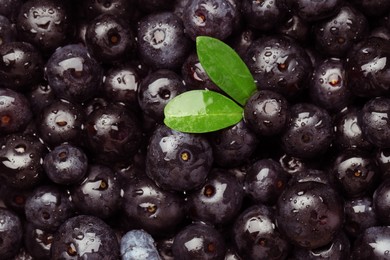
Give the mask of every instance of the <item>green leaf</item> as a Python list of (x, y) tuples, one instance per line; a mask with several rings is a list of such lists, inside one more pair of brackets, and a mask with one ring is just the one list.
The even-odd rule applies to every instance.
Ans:
[(178, 131), (192, 133), (204, 133), (219, 130), (233, 125), (239, 122), (243, 116), (243, 108), (236, 104), (234, 101), (219, 93), (207, 90), (193, 90), (182, 93), (171, 100), (165, 107), (164, 112), (165, 116), (164, 123), (171, 128)]
[(196, 39), (197, 54), (202, 66), (212, 81), (230, 96), (240, 104), (244, 106), (249, 97), (256, 91), (256, 85), (253, 77), (248, 68), (237, 53), (229, 46), (220, 40), (211, 37), (203, 36), (198, 36)]

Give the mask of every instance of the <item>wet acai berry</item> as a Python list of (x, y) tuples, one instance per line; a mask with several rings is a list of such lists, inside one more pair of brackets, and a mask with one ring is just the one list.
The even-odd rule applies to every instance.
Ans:
[(138, 50), (140, 55), (145, 62), (147, 64), (153, 67), (169, 69), (179, 68), (186, 58), (190, 50), (190, 41), (184, 33), (183, 21), (173, 13), (169, 12), (163, 12), (161, 13), (153, 13), (143, 18), (139, 23), (137, 36), (138, 38)]
[(71, 34), (71, 28), (72, 18), (69, 6), (66, 2), (55, 0), (28, 0), (20, 8), (16, 23), (19, 37), (24, 41), (33, 44), (43, 51), (44, 55), (48, 55), (53, 51), (65, 43)]
[(64, 185), (73, 184), (77, 183), (83, 179), (87, 172), (88, 166), (88, 158), (82, 149), (68, 143), (64, 143), (57, 146), (45, 156), (43, 163), (44, 170), (49, 179), (55, 183)]
[(172, 250), (174, 257), (178, 259), (188, 260), (193, 259), (213, 259), (217, 260), (219, 259), (223, 259), (226, 251), (226, 246), (222, 237), (220, 233), (215, 229), (211, 226), (201, 223), (195, 223), (190, 225), (189, 225), (183, 229), (176, 235), (173, 243)]
[(102, 83), (103, 73), (101, 66), (97, 62), (97, 61), (90, 56), (86, 48), (80, 44), (71, 44), (59, 48), (51, 55), (46, 64), (45, 69), (45, 74), (50, 85), (59, 98), (63, 98), (71, 102), (83, 102), (93, 97), (100, 88)]
[(57, 259), (77, 259), (82, 257), (86, 257), (94, 259), (118, 260), (120, 254), (119, 245), (114, 232), (110, 226), (109, 226), (103, 221), (97, 217), (85, 215), (78, 215), (78, 216), (70, 218), (64, 223), (60, 227), (54, 235), (51, 250), (51, 257)]
[(307, 87), (307, 81), (311, 73), (312, 65), (309, 58), (303, 48), (295, 41), (291, 38), (279, 35), (277, 36), (267, 36), (261, 37), (253, 42), (248, 49), (244, 59), (255, 79), (259, 90), (269, 89), (280, 93), (289, 98), (297, 96), (301, 91)]
[(27, 199), (26, 202), (25, 209), (26, 219), (33, 224), (36, 228), (40, 228), (42, 230), (54, 232), (61, 224), (74, 215), (74, 211), (72, 202), (68, 199), (68, 195), (64, 191), (59, 188), (55, 186), (40, 186), (33, 191)]
[(155, 185), (154, 182), (147, 178), (137, 178), (128, 182), (124, 187), (122, 207), (130, 228), (142, 229), (155, 236), (162, 236), (171, 235), (180, 228), (185, 216), (183, 209), (184, 204), (184, 200), (176, 194), (164, 190)]
[(197, 134), (181, 133), (164, 126), (159, 126), (154, 132), (150, 140), (147, 152), (146, 163), (146, 175), (157, 183), (156, 184), (167, 190), (184, 191), (191, 190), (199, 187), (204, 183), (213, 163), (213, 158), (211, 145), (205, 137)]
[(95, 59), (102, 62), (109, 63), (127, 59), (134, 51), (136, 44), (134, 34), (130, 28), (126, 26), (126, 22), (121, 19), (112, 15), (107, 14), (103, 14), (94, 19), (87, 25), (85, 38), (88, 50)]
[(295, 184), (286, 188), (278, 199), (276, 210), (276, 223), (281, 233), (287, 237), (292, 243), (301, 247), (312, 249), (318, 248), (326, 245), (331, 242), (342, 228), (344, 212), (343, 203), (341, 198), (338, 193), (327, 185), (318, 182), (308, 181)]
[(292, 106), (290, 111), (291, 115), (287, 124), (287, 126), (281, 137), (282, 146), (285, 152), (293, 156), (300, 158), (312, 158), (325, 152), (329, 149), (333, 139), (332, 130), (331, 117), (327, 111), (313, 104), (305, 103), (299, 103)]

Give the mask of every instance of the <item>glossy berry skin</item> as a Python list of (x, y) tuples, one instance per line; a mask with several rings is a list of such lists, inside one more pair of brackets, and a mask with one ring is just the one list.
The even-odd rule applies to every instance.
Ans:
[(373, 207), (380, 224), (383, 225), (389, 225), (390, 221), (390, 209), (389, 205), (390, 185), (390, 181), (386, 180), (379, 185), (375, 191), (373, 197)]
[(86, 29), (86, 43), (89, 53), (97, 60), (106, 63), (111, 63), (113, 62), (127, 59), (136, 47), (135, 39), (131, 28), (127, 26), (124, 20), (109, 14), (103, 14), (90, 21)]
[(204, 185), (199, 189), (189, 194), (187, 201), (187, 205), (191, 219), (217, 225), (229, 223), (231, 221), (239, 214), (242, 204), (244, 194), (242, 185), (237, 181), (236, 177), (223, 170), (214, 169), (210, 174)]
[(124, 65), (114, 66), (105, 74), (105, 78), (103, 86), (103, 92), (105, 97), (111, 102), (122, 102), (132, 108), (138, 107), (138, 90), (140, 86), (141, 80), (141, 74), (134, 65), (126, 64)]
[(69, 102), (64, 100), (59, 100), (44, 108), (38, 122), (39, 122), (37, 126), (39, 130), (40, 136), (45, 142), (53, 147), (60, 144), (64, 142), (79, 143), (80, 140), (85, 119), (83, 112), (80, 106)]
[(163, 190), (154, 184), (154, 182), (147, 178), (135, 178), (124, 185), (123, 202), (123, 210), (127, 220), (131, 228), (142, 229), (155, 236), (160, 236), (173, 235), (181, 225), (185, 217), (183, 208), (184, 204), (183, 198), (174, 193)]
[(281, 233), (285, 235), (291, 243), (305, 248), (312, 249), (324, 246), (332, 241), (337, 234), (342, 228), (344, 212), (342, 199), (335, 191), (327, 185), (319, 182), (308, 181), (295, 184), (286, 188), (279, 198), (276, 207), (276, 215), (277, 225)]
[(160, 260), (159, 254), (155, 245), (155, 242), (152, 236), (143, 230), (130, 230), (121, 238), (120, 245), (120, 249), (121, 255), (123, 260), (140, 259)]
[(157, 121), (162, 123), (164, 118), (164, 109), (167, 103), (175, 97), (187, 90), (186, 86), (183, 84), (182, 79), (178, 74), (171, 70), (163, 69), (155, 71), (143, 78), (140, 86), (138, 90), (138, 102), (143, 112), (143, 113)]
[(355, 241), (352, 251), (351, 258), (356, 260), (371, 259), (388, 259), (389, 253), (389, 249), (388, 242), (390, 238), (390, 226), (375, 226), (366, 229), (360, 237)]
[(24, 129), (30, 122), (32, 118), (32, 113), (29, 101), (27, 100), (25, 96), (20, 93), (14, 91), (10, 89), (0, 88), (0, 135), (3, 135), (13, 133), (24, 130)]
[(172, 250), (173, 254), (175, 258), (184, 260), (199, 259), (209, 260), (210, 259), (219, 260), (224, 259), (226, 248), (223, 238), (218, 231), (211, 226), (206, 224), (200, 223), (195, 223), (187, 226), (177, 233), (174, 239)]
[(205, 71), (198, 58), (197, 54), (194, 52), (187, 56), (187, 58), (184, 62), (181, 68), (181, 74), (186, 85), (191, 89), (207, 89), (218, 92), (223, 92), (215, 83), (213, 83)]
[(350, 197), (357, 197), (365, 194), (371, 191), (374, 186), (375, 188), (376, 182), (380, 178), (380, 173), (376, 163), (370, 155), (365, 153), (358, 150), (354, 150), (350, 151), (344, 151), (337, 155), (337, 157), (333, 163), (332, 177), (334, 178), (344, 192), (345, 196)]
[(373, 201), (372, 197), (365, 196), (358, 198), (345, 200), (344, 210), (345, 214), (345, 223), (343, 229), (348, 235), (354, 238), (358, 237), (358, 236), (364, 232), (367, 228), (379, 225), (377, 217), (377, 213), (373, 210)]
[(16, 23), (19, 37), (24, 41), (29, 42), (43, 51), (43, 54), (50, 53), (65, 43), (70, 35), (71, 25), (71, 16), (68, 7), (65, 2), (57, 0), (28, 0), (20, 8)]
[(161, 13), (154, 13), (142, 18), (138, 24), (137, 39), (138, 37), (138, 48), (139, 54), (143, 61), (152, 67), (170, 69), (179, 68), (186, 58), (190, 51), (190, 41), (184, 33), (184, 28), (182, 20), (172, 12), (163, 12)]
[(39, 80), (42, 75), (44, 62), (40, 53), (33, 45), (25, 42), (15, 41), (16, 42), (11, 42), (0, 45), (0, 86), (18, 91), (28, 90), (31, 86)]
[(113, 162), (128, 161), (137, 151), (141, 143), (142, 135), (138, 119), (126, 107), (119, 104), (110, 104), (105, 107), (103, 107), (92, 112), (88, 117), (86, 124), (86, 138), (88, 150), (97, 157), (96, 159), (112, 164)]
[(309, 88), (310, 93), (310, 97), (313, 103), (318, 105), (330, 111), (338, 111), (349, 105), (353, 100), (351, 93), (348, 87), (347, 88), (348, 83), (345, 66), (345, 63), (339, 59), (333, 58), (322, 61), (318, 64), (314, 69)]
[(341, 7), (338, 14), (319, 23), (314, 26), (314, 30), (317, 48), (328, 55), (334, 57), (343, 57), (350, 49), (354, 44), (362, 40), (366, 35), (368, 31), (368, 23), (364, 15), (351, 6), (347, 5)]
[(50, 259), (50, 251), (53, 238), (53, 232), (47, 231), (37, 228), (31, 223), (27, 222), (25, 226), (25, 231), (24, 244), (26, 249), (31, 256), (37, 259), (47, 260)]
[(2, 242), (0, 246), (0, 254), (3, 259), (12, 259), (18, 252), (22, 245), (23, 229), (22, 223), (18, 215), (6, 208), (0, 207), (0, 235)]
[(195, 40), (197, 36), (209, 36), (223, 40), (232, 34), (239, 19), (239, 10), (236, 1), (218, 0), (208, 0), (206, 1), (194, 0), (188, 2), (183, 13), (183, 18), (186, 34), (193, 40)]
[(55, 50), (55, 51), (48, 60), (45, 68), (45, 72), (48, 82), (55, 92), (57, 97), (65, 99), (71, 102), (83, 102), (93, 97), (100, 88), (102, 83), (103, 73), (102, 69), (95, 59), (91, 58), (88, 53), (86, 48), (80, 44), (69, 44)]
[(262, 90), (266, 89), (278, 92), (289, 98), (296, 96), (306, 87), (312, 68), (310, 60), (304, 49), (291, 38), (281, 35), (276, 36), (268, 36), (262, 37), (256, 40), (250, 45), (244, 59), (253, 76), (256, 81), (258, 89)]
[(289, 177), (280, 165), (279, 163), (271, 159), (262, 159), (252, 164), (247, 171), (244, 182), (245, 192), (250, 198), (256, 202), (269, 205), (273, 205), (275, 203), (285, 187), (288, 181)]
[(71, 187), (70, 191), (70, 195), (75, 206), (82, 214), (93, 215), (104, 219), (114, 214), (120, 208), (120, 184), (113, 170), (107, 166), (96, 164), (90, 164), (86, 176), (83, 181)]
[(373, 148), (373, 146), (367, 139), (363, 134), (360, 120), (357, 119), (360, 115), (360, 110), (356, 107), (351, 106), (339, 112), (334, 119), (334, 133), (335, 131), (334, 144), (340, 149), (356, 149), (369, 150)]
[(46, 155), (43, 162), (43, 166), (46, 174), (51, 181), (58, 184), (62, 185), (66, 185), (73, 184), (80, 182), (85, 176), (87, 172), (88, 166), (88, 159), (86, 155), (83, 150), (73, 145), (66, 143), (57, 146)]
[(210, 143), (212, 147), (214, 160), (217, 165), (224, 168), (229, 167), (234, 167), (239, 166), (245, 164), (246, 160), (252, 155), (253, 155), (259, 143), (258, 137), (256, 135), (246, 124), (242, 119), (241, 121), (234, 125), (230, 127), (211, 133), (209, 137)]
[(294, 259), (316, 260), (317, 259), (349, 259), (350, 255), (351, 248), (350, 241), (344, 232), (340, 232), (331, 242), (331, 243), (323, 247), (318, 248), (314, 249), (308, 249), (297, 247), (295, 247), (292, 254)]
[(42, 164), (43, 158), (46, 152), (46, 148), (36, 136), (17, 134), (9, 135), (1, 141), (0, 158), (1, 158), (0, 167), (0, 172), (7, 185), (14, 188), (23, 189), (27, 189), (35, 186), (43, 179), (44, 175)]
[(283, 131), (287, 123), (289, 116), (289, 105), (286, 99), (280, 94), (273, 91), (267, 90), (261, 90), (252, 95), (249, 99), (245, 105), (244, 110), (244, 119), (249, 128), (253, 131), (260, 136), (270, 136), (279, 134)]
[(327, 111), (313, 104), (307, 103), (298, 103), (291, 107), (291, 117), (285, 131), (283, 132), (281, 140), (283, 149), (286, 153), (299, 158), (312, 158), (327, 151), (332, 142), (332, 125), (330, 116)]
[(158, 126), (150, 139), (147, 150), (146, 165), (146, 173), (148, 177), (155, 181), (157, 185), (167, 190), (184, 191), (191, 190), (199, 187), (204, 183), (213, 163), (212, 147), (205, 137), (201, 135), (177, 132), (165, 126)]
[(97, 217), (85, 215), (79, 215), (69, 219), (63, 223), (53, 237), (53, 241), (51, 249), (51, 259), (80, 259), (84, 258), (93, 259), (98, 259), (117, 260), (120, 256), (119, 245), (114, 232), (107, 224)]
[(261, 1), (257, 1), (245, 0), (241, 2), (242, 13), (243, 17), (249, 26), (258, 30), (263, 31), (271, 31), (279, 27), (282, 23), (286, 21), (288, 17), (288, 10), (284, 6), (276, 4), (278, 1), (269, 0)]
[(68, 195), (64, 191), (59, 188), (55, 186), (44, 186), (44, 185), (36, 188), (30, 195), (27, 199), (25, 206), (25, 210), (26, 218), (29, 222), (33, 223), (35, 227), (39, 228), (46, 231), (50, 231), (54, 232), (63, 222), (74, 215), (73, 205), (71, 201), (68, 199)]
[(374, 98), (365, 103), (360, 113), (359, 119), (363, 133), (367, 140), (375, 146), (381, 148), (390, 148), (390, 125), (388, 121), (390, 117), (390, 98), (384, 97), (377, 97), (379, 98)]
[(390, 82), (389, 76), (390, 72), (386, 65), (387, 60), (390, 58), (390, 43), (383, 38), (371, 37), (364, 40), (353, 46), (347, 55), (347, 73), (349, 81), (348, 86), (353, 94), (362, 97), (374, 97), (387, 94), (389, 90)]
[(282, 237), (275, 225), (275, 216), (274, 211), (270, 208), (261, 204), (257, 204), (246, 209), (236, 218), (232, 231), (234, 244), (237, 248), (239, 254), (244, 258), (241, 259), (286, 259), (290, 247), (287, 240)]
[(306, 0), (282, 0), (281, 3), (285, 3), (294, 13), (298, 15), (303, 19), (310, 22), (317, 21), (331, 16), (336, 13), (342, 4), (343, 0), (331, 0), (327, 1), (321, 0), (322, 1)]

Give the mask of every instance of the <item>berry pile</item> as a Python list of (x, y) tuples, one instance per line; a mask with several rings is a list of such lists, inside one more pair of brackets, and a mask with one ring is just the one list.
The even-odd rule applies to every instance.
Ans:
[[(390, 0), (164, 0), (0, 0), (0, 259), (121, 259), (176, 260), (193, 259), (305, 259), (390, 259)], [(191, 90), (211, 90), (225, 94), (209, 77), (196, 52), (197, 36), (217, 38), (232, 47), (246, 64), (255, 81), (257, 89), (243, 107), (243, 120), (231, 127), (208, 133), (187, 133), (174, 130), (164, 124), (164, 108), (173, 98)]]

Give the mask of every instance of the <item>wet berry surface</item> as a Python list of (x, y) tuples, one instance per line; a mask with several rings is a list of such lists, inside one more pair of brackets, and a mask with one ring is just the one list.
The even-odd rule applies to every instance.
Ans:
[[(385, 0), (120, 0), (0, 0), (0, 260), (84, 259), (125, 260), (182, 260), (186, 259), (245, 260), (296, 260), (319, 259), (344, 260), (390, 259), (390, 1)], [(252, 89), (243, 103), (236, 99), (242, 117), (229, 127), (208, 133), (187, 133), (168, 128), (164, 111), (170, 101), (181, 94), (191, 91), (214, 91), (227, 96), (221, 83), (241, 82), (238, 87), (245, 93), (242, 75), (227, 72), (233, 60), (215, 51), (202, 56), (199, 46), (198, 36), (207, 36), (219, 39), (235, 50), (253, 76)], [(219, 67), (209, 69), (205, 59), (218, 57)], [(178, 113), (185, 113), (194, 105), (191, 100), (177, 108)], [(205, 125), (211, 125), (230, 114), (224, 110)], [(211, 100), (193, 100), (208, 110)], [(190, 125), (196, 122), (189, 116), (183, 124)]]

